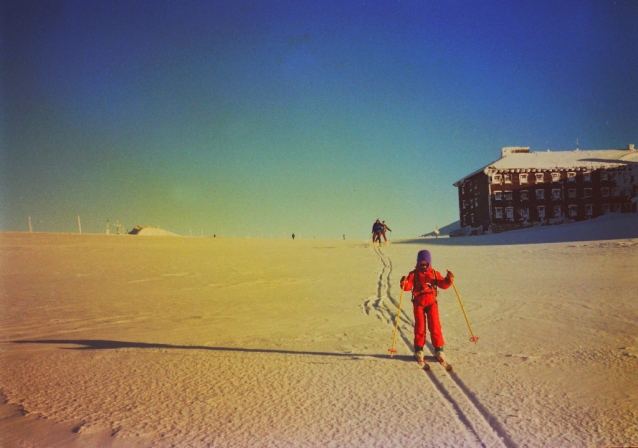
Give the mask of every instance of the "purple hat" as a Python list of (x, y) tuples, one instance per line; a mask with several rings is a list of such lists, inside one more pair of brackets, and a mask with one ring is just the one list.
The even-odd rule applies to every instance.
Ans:
[(417, 257), (417, 264), (419, 264), (424, 261), (427, 261), (430, 266), (431, 264), (431, 255), (429, 251), (427, 250), (422, 250), (418, 252)]

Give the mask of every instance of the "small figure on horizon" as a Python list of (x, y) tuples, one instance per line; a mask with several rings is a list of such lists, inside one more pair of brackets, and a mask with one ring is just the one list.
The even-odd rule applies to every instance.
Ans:
[(400, 284), (403, 291), (411, 291), (414, 315), (414, 356), (420, 364), (425, 364), (423, 350), (426, 340), (426, 321), (430, 334), (430, 338), (435, 351), (435, 357), (442, 365), (447, 366), (443, 353), (444, 343), (437, 300), (438, 288), (447, 289), (451, 286), (454, 279), (452, 272), (448, 271), (445, 278), (432, 267), (431, 255), (428, 250), (420, 250), (417, 255), (417, 263), (415, 269), (401, 278)]
[(381, 225), (382, 225), (381, 235), (383, 236), (385, 242), (387, 243), (386, 231), (388, 231), (392, 232), (392, 231), (387, 225), (385, 221), (382, 221)]
[(382, 225), (380, 221), (380, 219), (377, 219), (373, 225), (372, 230), (372, 243), (378, 242), (380, 245), (381, 243)]
[(293, 241), (295, 239), (295, 235), (293, 232), (292, 237)]

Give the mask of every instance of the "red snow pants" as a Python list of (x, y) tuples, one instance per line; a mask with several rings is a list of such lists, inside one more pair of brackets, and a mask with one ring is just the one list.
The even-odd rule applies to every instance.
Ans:
[(420, 348), (424, 347), (426, 338), (426, 319), (428, 329), (429, 329), (431, 341), (435, 349), (440, 348), (444, 346), (444, 342), (439, 315), (438, 304), (435, 300), (435, 302), (425, 307), (414, 304), (414, 316), (415, 320), (414, 333), (415, 334), (414, 343), (414, 348)]

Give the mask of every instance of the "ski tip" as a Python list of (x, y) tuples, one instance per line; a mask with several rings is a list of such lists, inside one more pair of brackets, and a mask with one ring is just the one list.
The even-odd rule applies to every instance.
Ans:
[(429, 371), (430, 369), (430, 365), (426, 363), (423, 363), (422, 368), (425, 371)]

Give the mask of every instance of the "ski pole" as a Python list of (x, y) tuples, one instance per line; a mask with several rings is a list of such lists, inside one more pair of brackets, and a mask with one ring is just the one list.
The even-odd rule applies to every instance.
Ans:
[(401, 289), (399, 305), (397, 315), (395, 327), (393, 336), (392, 345), (391, 349), (388, 350), (392, 358), (394, 354), (398, 353), (397, 352), (394, 347), (395, 347), (396, 336), (399, 323), (401, 309), (403, 293), (404, 293), (403, 287), (401, 284)]
[(451, 282), (451, 283), (456, 294), (463, 313), (469, 330), (471, 335), (470, 341), (475, 343), (478, 341), (479, 337), (474, 335), (471, 328), (468, 318), (459, 294), (454, 283), (454, 281)]

